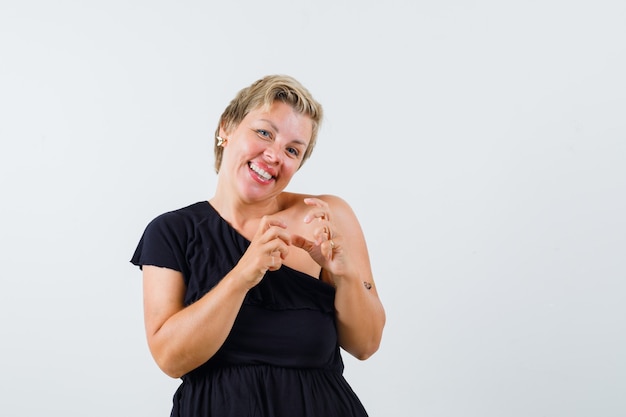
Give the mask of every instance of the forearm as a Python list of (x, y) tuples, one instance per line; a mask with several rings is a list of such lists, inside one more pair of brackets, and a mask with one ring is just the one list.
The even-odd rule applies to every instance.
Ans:
[(344, 280), (337, 280), (335, 303), (339, 341), (342, 348), (357, 358), (362, 360), (366, 359), (375, 353), (379, 347), (386, 318), (384, 309), (378, 297), (376, 289), (373, 285), (368, 289), (361, 279)]
[(150, 347), (152, 354), (160, 368), (171, 377), (178, 378), (201, 365), (213, 356), (222, 345), (231, 330), (248, 289), (239, 284), (235, 276), (236, 272), (232, 271), (212, 289), (200, 299), (187, 307), (180, 310), (166, 321), (150, 338)]

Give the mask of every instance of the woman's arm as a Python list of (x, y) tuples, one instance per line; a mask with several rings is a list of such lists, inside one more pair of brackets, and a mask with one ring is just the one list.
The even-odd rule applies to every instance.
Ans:
[(247, 291), (246, 287), (240, 284), (234, 276), (227, 275), (208, 294), (186, 308), (183, 304), (185, 286), (181, 272), (170, 269), (147, 265), (143, 269), (144, 318), (147, 340), (151, 353), (159, 367), (168, 375), (174, 378), (178, 378), (204, 363), (220, 348), (230, 331)]
[(230, 332), (248, 290), (258, 284), (268, 270), (277, 270), (288, 253), (289, 238), (282, 221), (265, 216), (261, 221), (259, 227), (248, 248), (237, 264), (219, 283), (200, 299), (188, 306), (184, 306), (185, 284), (181, 273), (171, 269), (147, 265), (143, 265), (144, 319), (147, 338), (150, 351), (158, 365), (166, 374), (174, 378), (178, 378), (201, 365), (213, 356), (222, 345)]
[(368, 358), (378, 350), (381, 340), (386, 318), (385, 312), (378, 295), (373, 277), (365, 238), (357, 218), (350, 206), (342, 198), (327, 195), (306, 200), (313, 208), (305, 221), (310, 222), (317, 218), (320, 223), (317, 245), (299, 238), (294, 243), (308, 251), (311, 255), (322, 267), (322, 278), (336, 287), (335, 303), (339, 340), (341, 347), (357, 358), (363, 360)]

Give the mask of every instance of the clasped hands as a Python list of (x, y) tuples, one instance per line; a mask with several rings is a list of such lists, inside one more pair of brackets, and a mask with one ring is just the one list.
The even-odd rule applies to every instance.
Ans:
[(249, 285), (250, 289), (261, 280), (267, 271), (279, 270), (288, 255), (291, 246), (300, 248), (307, 252), (316, 263), (331, 273), (342, 269), (343, 259), (342, 237), (336, 234), (336, 230), (333, 226), (330, 210), (327, 203), (317, 198), (307, 198), (303, 201), (310, 207), (303, 219), (304, 224), (311, 225), (312, 231), (308, 238), (298, 234), (293, 234), (289, 232), (287, 224), (277, 216), (268, 215), (263, 217), (253, 238), (248, 248), (240, 260), (237, 266), (250, 281)]

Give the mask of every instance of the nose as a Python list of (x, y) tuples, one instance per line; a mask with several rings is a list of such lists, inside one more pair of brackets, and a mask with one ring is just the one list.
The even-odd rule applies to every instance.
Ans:
[(268, 163), (272, 163), (277, 164), (280, 160), (280, 153), (277, 145), (276, 142), (271, 143), (273, 144), (268, 145), (265, 149), (264, 153), (264, 157)]

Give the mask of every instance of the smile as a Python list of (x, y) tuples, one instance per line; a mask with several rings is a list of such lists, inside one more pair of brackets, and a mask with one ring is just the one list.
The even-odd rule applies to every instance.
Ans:
[(270, 180), (274, 177), (270, 174), (264, 170), (252, 163), (249, 164), (250, 169), (256, 173), (261, 177), (266, 180)]

